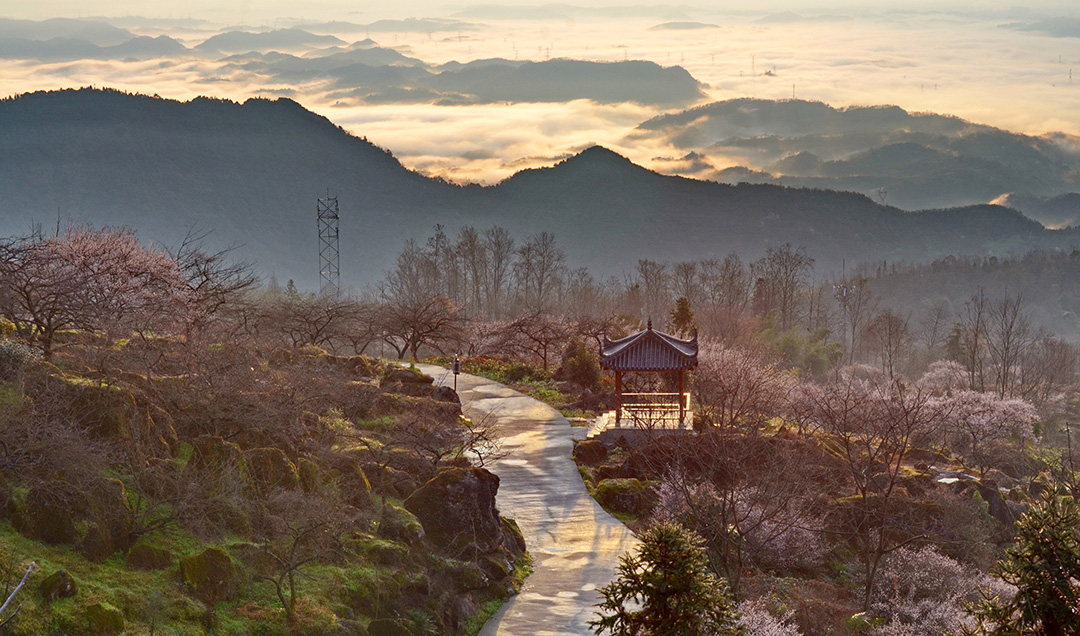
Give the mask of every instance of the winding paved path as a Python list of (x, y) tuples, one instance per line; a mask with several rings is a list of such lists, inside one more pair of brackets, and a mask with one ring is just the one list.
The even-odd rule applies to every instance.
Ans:
[[(521, 592), (509, 600), (484, 626), (479, 636), (538, 636), (591, 634), (587, 622), (595, 618), (596, 590), (613, 579), (619, 556), (637, 544), (634, 535), (621, 523), (609, 515), (588, 494), (571, 456), (574, 437), (586, 434), (585, 427), (572, 428), (558, 411), (536, 400), (487, 379), (466, 374), (458, 375), (458, 390), (465, 414), (475, 421), (484, 417), (496, 417), (505, 457), (489, 467), (501, 480), (496, 502), (502, 515), (516, 519), (534, 561), (534, 571), (526, 580)], [(439, 384), (454, 386), (453, 375), (443, 367), (416, 365)]]

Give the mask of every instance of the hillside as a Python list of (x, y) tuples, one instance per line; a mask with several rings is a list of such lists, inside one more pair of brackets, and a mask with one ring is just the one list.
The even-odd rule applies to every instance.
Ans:
[[(732, 183), (746, 180), (795, 186), (858, 191), (906, 209), (986, 203), (1008, 193), (1039, 197), (1055, 196), (1077, 189), (1076, 175), (1080, 162), (1073, 140), (1064, 135), (1023, 135), (939, 114), (911, 113), (895, 106), (835, 108), (824, 103), (799, 100), (762, 100), (746, 98), (723, 101), (644, 121), (630, 136), (630, 140), (661, 139), (694, 153), (688, 171), (685, 158), (672, 163), (672, 171)], [(1043, 216), (1040, 208), (1030, 206), (1031, 217), (1047, 224), (1061, 224), (1061, 213)], [(1073, 207), (1064, 215), (1069, 223), (1080, 219), (1080, 209)], [(738, 167), (727, 167), (734, 160)]]
[(258, 263), (261, 272), (311, 288), (317, 284), (315, 200), (329, 192), (340, 197), (343, 283), (360, 287), (381, 277), (406, 238), (423, 235), (436, 223), (447, 227), (503, 225), (517, 234), (554, 231), (573, 265), (585, 265), (601, 275), (619, 274), (642, 258), (673, 260), (708, 257), (735, 251), (754, 259), (768, 246), (787, 242), (806, 247), (824, 273), (846, 260), (929, 260), (952, 253), (1006, 255), (1037, 247), (1071, 249), (1080, 239), (1076, 231), (1050, 231), (1007, 207), (982, 206), (912, 213), (878, 204), (861, 194), (762, 185), (728, 185), (656, 174), (606, 149), (593, 147), (550, 168), (524, 171), (493, 187), (458, 186), (410, 172), (385, 150), (355, 136), (288, 99), (235, 102), (201, 98), (185, 103), (106, 90), (81, 89), (23, 95), (0, 104), (0, 235), (25, 234), (34, 222), (54, 228), (58, 212), (62, 220), (97, 225), (124, 225), (137, 229), (144, 239), (175, 245), (192, 225), (213, 232), (213, 243), (240, 246), (239, 254)]

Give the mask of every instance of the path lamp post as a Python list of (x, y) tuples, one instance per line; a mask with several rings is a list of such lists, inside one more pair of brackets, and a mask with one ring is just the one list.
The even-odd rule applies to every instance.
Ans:
[(458, 354), (455, 354), (452, 366), (452, 370), (454, 375), (454, 388), (455, 394), (457, 391), (457, 380), (460, 373), (461, 367), (461, 363)]

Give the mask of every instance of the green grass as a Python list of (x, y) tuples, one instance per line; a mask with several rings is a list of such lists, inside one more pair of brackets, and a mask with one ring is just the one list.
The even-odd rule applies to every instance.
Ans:
[[(494, 599), (484, 604), (473, 617), (468, 620), (465, 625), (465, 635), (470, 636), (476, 636), (486, 623), (509, 599)], [(515, 562), (512, 576), (514, 591), (520, 591), (525, 579), (533, 570), (533, 559), (527, 552)]]

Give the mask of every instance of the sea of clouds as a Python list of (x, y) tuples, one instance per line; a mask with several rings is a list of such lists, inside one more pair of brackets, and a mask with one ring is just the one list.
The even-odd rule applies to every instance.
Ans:
[[(630, 137), (636, 125), (651, 117), (714, 101), (742, 97), (820, 100), (834, 106), (896, 104), (910, 111), (954, 114), (976, 122), (1034, 135), (1056, 132), (1080, 136), (1080, 37), (1056, 37), (1032, 28), (1061, 7), (1044, 5), (1041, 11), (991, 11), (960, 6), (949, 9), (858, 11), (842, 7), (753, 12), (687, 7), (575, 8), (562, 5), (529, 6), (447, 7), (416, 3), (345, 10), (331, 2), (307, 5), (300, 16), (291, 3), (240, 3), (227, 13), (206, 2), (166, 16), (132, 19), (143, 3), (116, 4), (112, 15), (102, 18), (137, 35), (172, 37), (191, 49), (189, 54), (144, 60), (0, 60), (0, 95), (78, 86), (102, 86), (184, 100), (203, 95), (242, 100), (253, 97), (288, 97), (388, 149), (411, 168), (459, 181), (493, 183), (525, 168), (548, 165), (594, 143), (605, 145), (646, 166), (678, 171), (680, 151), (661, 138)], [(234, 29), (262, 31), (291, 27), (337, 36), (348, 44), (365, 38), (431, 65), (493, 58), (540, 61), (559, 58), (605, 62), (648, 59), (664, 67), (681, 66), (700, 82), (706, 97), (695, 103), (662, 106), (631, 102), (604, 105), (588, 100), (439, 105), (411, 100), (368, 103), (321, 79), (281, 80), (223, 54), (200, 53), (193, 48), (215, 34)], [(416, 30), (417, 23), (378, 23), (378, 19), (415, 17), (449, 20), (443, 30)], [(73, 18), (92, 10), (84, 4), (66, 15), (61, 2), (51, 9)], [(306, 57), (325, 53), (309, 46), (283, 52)], [(43, 18), (40, 14), (5, 13), (0, 6), (0, 17)], [(731, 157), (731, 165), (747, 162), (745, 157)]]

